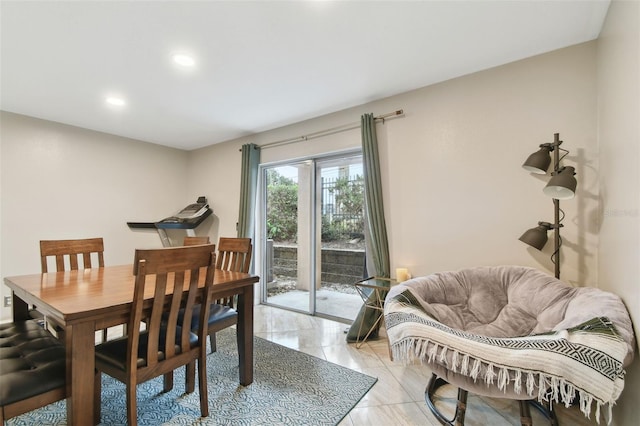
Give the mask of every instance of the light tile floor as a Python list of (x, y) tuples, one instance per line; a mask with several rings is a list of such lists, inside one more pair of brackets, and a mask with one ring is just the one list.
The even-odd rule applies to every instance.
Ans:
[[(385, 425), (440, 425), (424, 403), (424, 391), (431, 373), (425, 366), (405, 366), (392, 362), (389, 357), (387, 340), (383, 337), (367, 342), (358, 349), (352, 344), (345, 343), (347, 324), (258, 304), (255, 309), (254, 335), (378, 378), (378, 382), (372, 388), (341, 422), (338, 426)], [(485, 398), (469, 395), (465, 425), (480, 426), (519, 425), (519, 410), (517, 402), (504, 399)], [(587, 420), (577, 407), (566, 408), (558, 405), (557, 414), (561, 425), (596, 425), (595, 420)], [(436, 403), (446, 415), (453, 414), (456, 389), (447, 385), (439, 390), (439, 399)], [(533, 409), (534, 425), (544, 425), (549, 423)]]

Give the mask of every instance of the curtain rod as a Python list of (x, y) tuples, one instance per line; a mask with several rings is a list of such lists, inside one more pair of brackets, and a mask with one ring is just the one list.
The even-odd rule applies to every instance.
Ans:
[[(307, 135), (300, 136), (259, 145), (260, 148), (268, 148), (306, 141), (312, 139), (330, 135), (353, 129), (360, 127), (360, 122), (355, 122), (311, 133)], [(374, 117), (375, 121), (381, 121), (384, 123), (385, 119), (390, 118), (397, 118), (404, 115), (403, 108), (395, 111)]]

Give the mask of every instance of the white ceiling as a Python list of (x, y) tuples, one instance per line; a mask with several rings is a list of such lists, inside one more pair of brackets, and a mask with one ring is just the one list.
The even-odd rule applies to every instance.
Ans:
[[(359, 1), (341, 2), (319, 1), (112, 1), (1, 1), (1, 42), (0, 109), (182, 149), (193, 149), (279, 127), (556, 49), (598, 38), (610, 0), (430, 1)], [(172, 53), (189, 52), (198, 62), (193, 70), (180, 69), (171, 62)], [(126, 98), (126, 106), (118, 108), (104, 104), (104, 97), (115, 94)]]

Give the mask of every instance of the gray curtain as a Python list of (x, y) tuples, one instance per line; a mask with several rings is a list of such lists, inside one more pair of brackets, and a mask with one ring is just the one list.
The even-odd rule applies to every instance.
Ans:
[(242, 149), (241, 183), (240, 194), (239, 213), (237, 227), (237, 237), (247, 238), (248, 237), (254, 239), (255, 206), (258, 176), (258, 168), (260, 160), (260, 147), (254, 144), (243, 144)]
[[(372, 114), (366, 114), (361, 117), (361, 125), (365, 194), (365, 239), (367, 258), (367, 272), (369, 276), (390, 278), (390, 265), (387, 233), (383, 207), (382, 190), (375, 119)], [(372, 309), (367, 309), (363, 306), (353, 323), (347, 335), (347, 341), (352, 342), (364, 337), (381, 314), (380, 312)], [(362, 335), (358, 337), (358, 330), (362, 322)], [(371, 337), (377, 336), (377, 330), (372, 333)]]

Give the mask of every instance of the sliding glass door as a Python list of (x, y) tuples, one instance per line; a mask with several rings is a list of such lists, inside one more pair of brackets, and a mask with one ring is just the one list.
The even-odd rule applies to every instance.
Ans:
[(362, 160), (360, 153), (318, 158), (263, 167), (261, 174), (262, 212), (261, 227), (263, 256), (262, 269), (263, 283), (262, 302), (288, 309), (340, 319), (353, 320), (362, 302), (352, 284), (364, 275), (364, 262)]
[(310, 184), (314, 170), (312, 161), (305, 161), (264, 168), (262, 176), (263, 202), (262, 239), (265, 243), (263, 269), (263, 302), (299, 311), (308, 312), (313, 311), (310, 302), (314, 290), (310, 283), (314, 280), (315, 274), (314, 265), (310, 260), (314, 234), (309, 231), (313, 222), (311, 206), (312, 187)]

